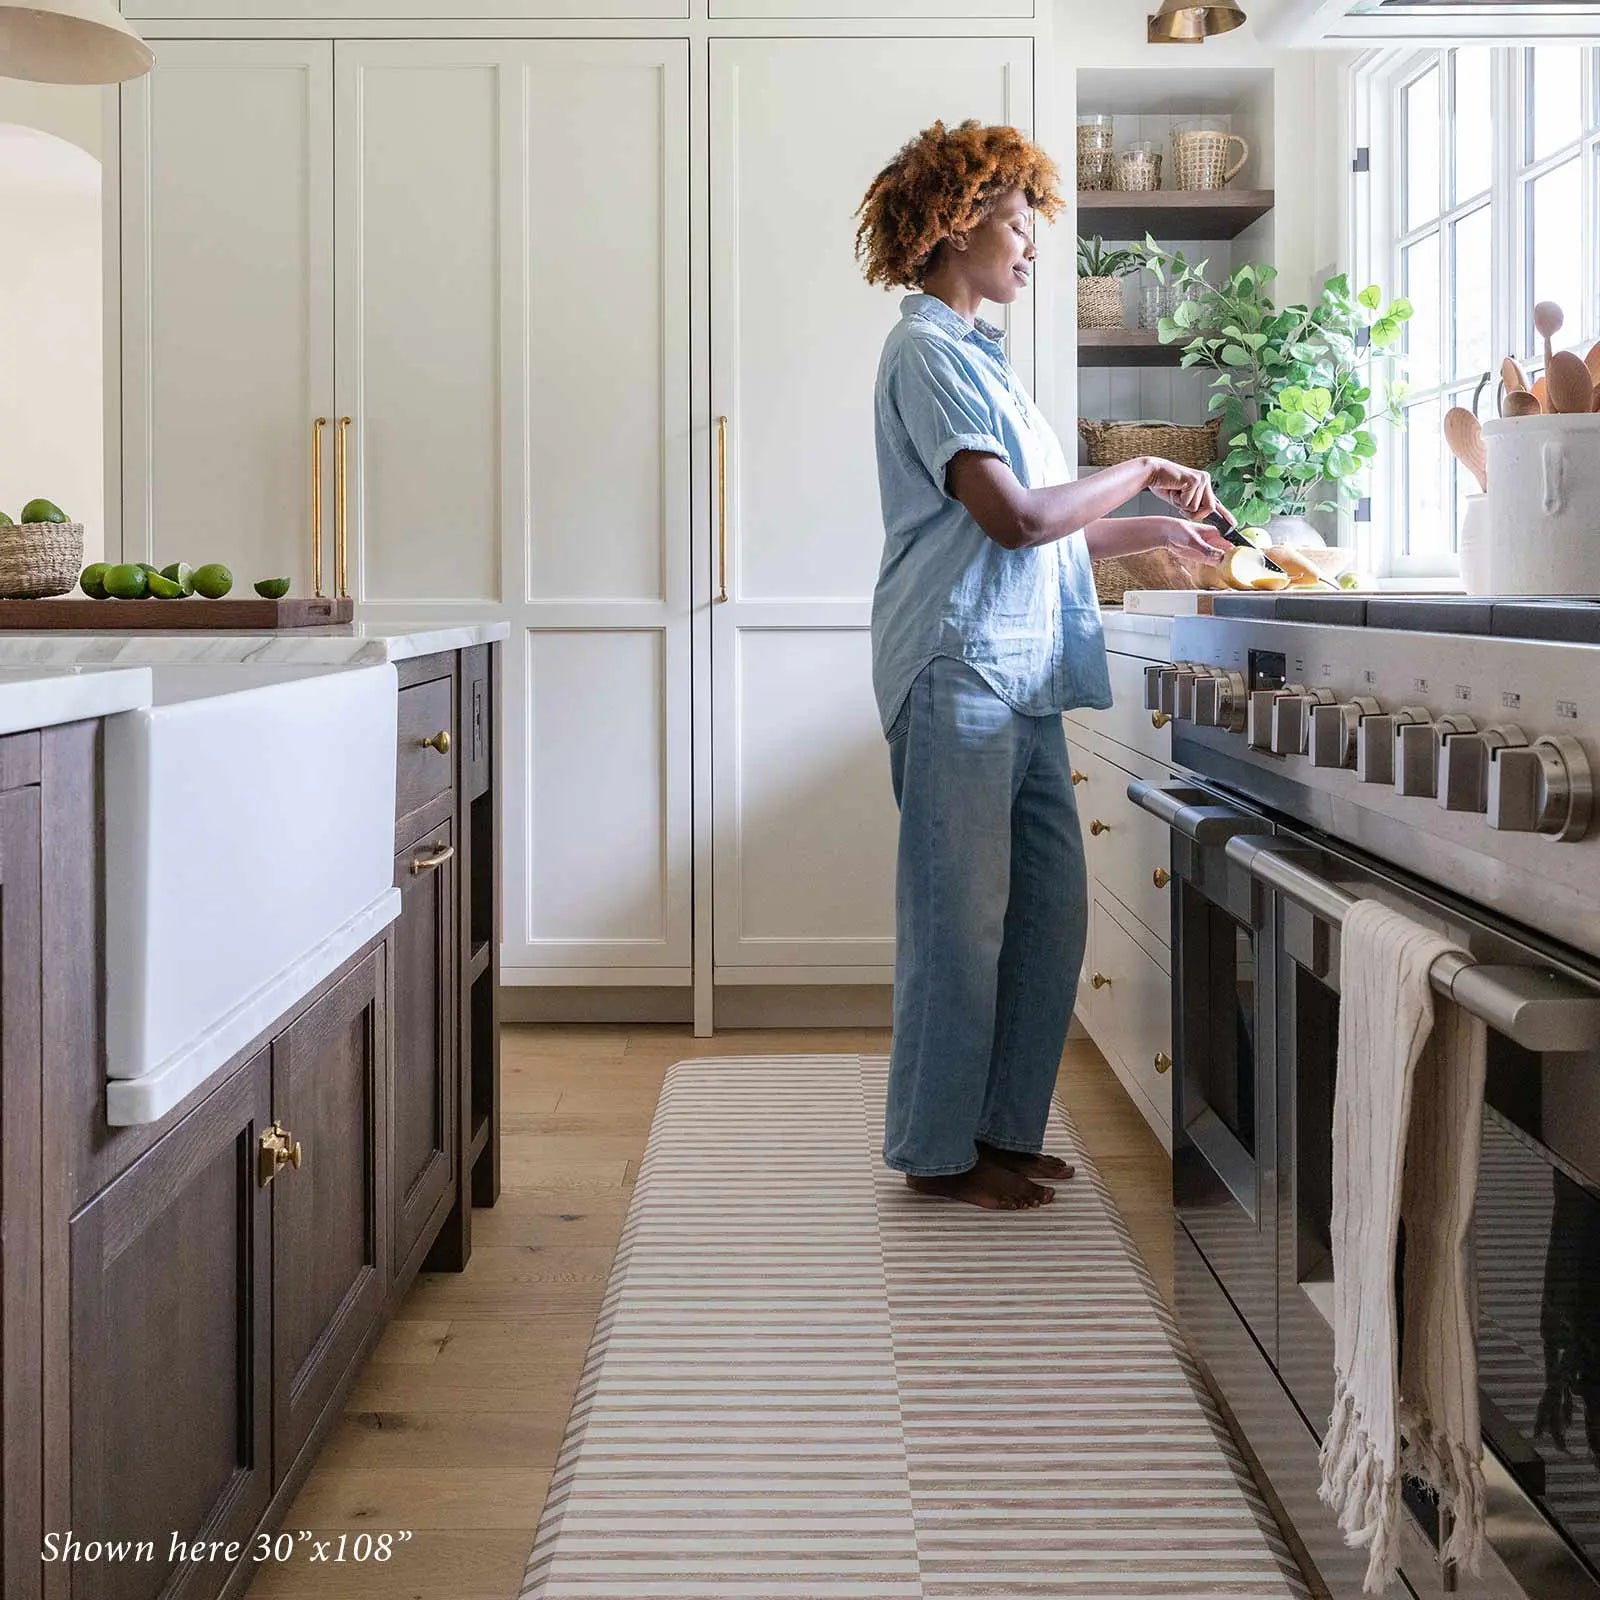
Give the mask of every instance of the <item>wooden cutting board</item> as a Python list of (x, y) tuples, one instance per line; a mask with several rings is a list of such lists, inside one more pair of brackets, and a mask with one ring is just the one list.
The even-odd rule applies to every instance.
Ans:
[(352, 622), (354, 599), (325, 597), (245, 598), (206, 599), (193, 596), (178, 600), (94, 600), (85, 597), (29, 600), (0, 600), (0, 630), (27, 631), (96, 631), (200, 629), (213, 631), (283, 630)]

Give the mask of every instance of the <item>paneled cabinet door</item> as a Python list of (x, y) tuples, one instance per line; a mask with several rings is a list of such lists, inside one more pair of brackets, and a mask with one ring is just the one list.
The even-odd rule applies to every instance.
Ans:
[(447, 821), (395, 858), (395, 881), (402, 894), (402, 911), (393, 933), (394, 964), (389, 1122), (389, 1156), (392, 1216), (391, 1279), (404, 1274), (429, 1224), (449, 1210), (453, 1196), (457, 1157), (456, 997), (458, 981), (455, 860), (446, 854), (453, 846), (453, 825)]
[[(325, 519), (333, 507), (333, 427), (315, 428), (315, 418), (329, 416), (333, 395), (333, 45), (324, 41), (162, 41), (156, 41), (154, 71), (120, 89), (121, 323), (121, 546), (126, 559), (226, 561), (240, 581), (267, 574), (291, 576), (296, 593), (310, 594), (312, 586), (312, 479), (320, 440)], [(324, 587), (333, 582), (331, 519), (326, 526)]]
[(216, 1594), (233, 1563), (196, 1562), (174, 1577), (172, 1540), (243, 1540), (252, 1531), (269, 1501), (273, 1454), (270, 1430), (271, 1191), (258, 1180), (259, 1149), (271, 1121), (269, 1056), (265, 1051), (235, 1073), (74, 1218), (70, 1225), (71, 1527), (80, 1539), (151, 1542), (150, 1558), (112, 1560), (69, 1567), (74, 1600), (182, 1600)]
[[(725, 477), (726, 494), (712, 506), (715, 962), (722, 981), (782, 981), (779, 973), (878, 982), (892, 969), (896, 813), (870, 672), (869, 608), (884, 543), (874, 445), (873, 384), (880, 351), (903, 297), (866, 284), (853, 260), (853, 212), (878, 169), (923, 126), (971, 117), (1027, 127), (1031, 119), (1032, 45), (1027, 39), (778, 38), (711, 41), (711, 304), (713, 489)], [(1010, 354), (1025, 382), (1033, 378), (1031, 303), (1026, 296), (1010, 308)]]
[(40, 790), (31, 786), (0, 795), (0, 1356), (0, 1592), (9, 1600), (36, 1600), (41, 1592), (42, 1489), (41, 1470), (42, 1402), (41, 1070), (41, 997)]
[(512, 624), (505, 650), (505, 966), (509, 982), (688, 982), (690, 947), (689, 241), (688, 41), (623, 39), (340, 41), (336, 48), (338, 407), (347, 425), (351, 581), (364, 616), (496, 614)]
[(375, 952), (314, 1003), (272, 1045), (272, 1110), (294, 1160), (281, 1162), (272, 1181), (274, 1484), (281, 1483), (382, 1310), (386, 1289), (383, 1252), (387, 1241), (384, 1170), (387, 1043), (384, 964), (382, 952)]

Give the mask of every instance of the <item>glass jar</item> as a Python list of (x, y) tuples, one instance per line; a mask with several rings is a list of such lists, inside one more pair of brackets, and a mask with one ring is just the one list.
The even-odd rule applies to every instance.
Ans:
[(1151, 140), (1140, 140), (1127, 145), (1117, 153), (1114, 166), (1114, 189), (1125, 192), (1142, 192), (1160, 189), (1161, 157)]
[(1143, 329), (1156, 329), (1162, 318), (1170, 315), (1170, 286), (1153, 280), (1141, 284), (1139, 296), (1138, 326)]
[(1113, 119), (1110, 115), (1094, 114), (1079, 117), (1077, 124), (1077, 185), (1080, 190), (1104, 190), (1110, 188), (1112, 175)]

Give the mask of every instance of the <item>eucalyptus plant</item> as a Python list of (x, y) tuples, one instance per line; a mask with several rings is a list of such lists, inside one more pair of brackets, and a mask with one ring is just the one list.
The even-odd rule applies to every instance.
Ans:
[(1099, 235), (1078, 239), (1078, 276), (1085, 278), (1112, 278), (1125, 276), (1140, 269), (1145, 264), (1143, 247), (1107, 248)]
[(1163, 344), (1185, 344), (1181, 367), (1216, 371), (1209, 411), (1220, 414), (1226, 453), (1212, 474), (1219, 497), (1247, 525), (1260, 525), (1273, 516), (1332, 510), (1354, 501), (1377, 448), (1372, 423), (1400, 421), (1405, 384), (1390, 374), (1404, 324), (1413, 314), (1410, 302), (1398, 297), (1385, 306), (1381, 288), (1372, 284), (1353, 294), (1346, 274), (1328, 278), (1315, 305), (1275, 306), (1267, 291), (1277, 272), (1268, 265), (1242, 265), (1215, 287), (1204, 276), (1205, 263), (1190, 265), (1181, 254), (1164, 252), (1148, 235), (1137, 253), (1151, 274), (1187, 295), (1158, 326)]

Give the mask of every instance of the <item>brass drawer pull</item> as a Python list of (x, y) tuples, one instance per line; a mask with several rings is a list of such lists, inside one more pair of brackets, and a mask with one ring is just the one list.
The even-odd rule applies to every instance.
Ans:
[(1097, 971), (1091, 974), (1090, 982), (1093, 989), (1098, 990), (1110, 984), (1111, 980), (1107, 976)]
[(1165, 888), (1171, 879), (1171, 874), (1168, 870), (1158, 866), (1152, 873), (1152, 879), (1154, 886), (1158, 889)]
[(1087, 774), (1074, 768), (1071, 773), (1071, 781), (1074, 786), (1087, 781)]
[(1103, 833), (1109, 831), (1110, 825), (1097, 818), (1091, 820), (1090, 825), (1090, 830), (1091, 834), (1097, 837)]
[(322, 446), (323, 432), (329, 420), (325, 417), (316, 417), (313, 423), (312, 474), (311, 486), (312, 540), (314, 595), (322, 597), (323, 571)]
[(420, 746), (426, 748), (432, 748), (442, 755), (448, 754), (452, 745), (450, 733), (446, 730), (441, 730), (430, 738), (424, 738), (419, 741)]
[(441, 847), (428, 856), (415, 856), (410, 863), (410, 871), (413, 876), (438, 869), (455, 855), (455, 848), (452, 844)]
[(302, 1164), (302, 1146), (275, 1119), (270, 1128), (260, 1136), (258, 1161), (258, 1184), (264, 1188), (273, 1181), (279, 1169), (286, 1165), (299, 1169)]
[(1171, 720), (1170, 715), (1158, 710), (1151, 713), (1151, 725), (1158, 730), (1164, 728)]
[(1157, 1074), (1164, 1074), (1169, 1071), (1173, 1063), (1172, 1057), (1164, 1051), (1156, 1054), (1153, 1062)]

